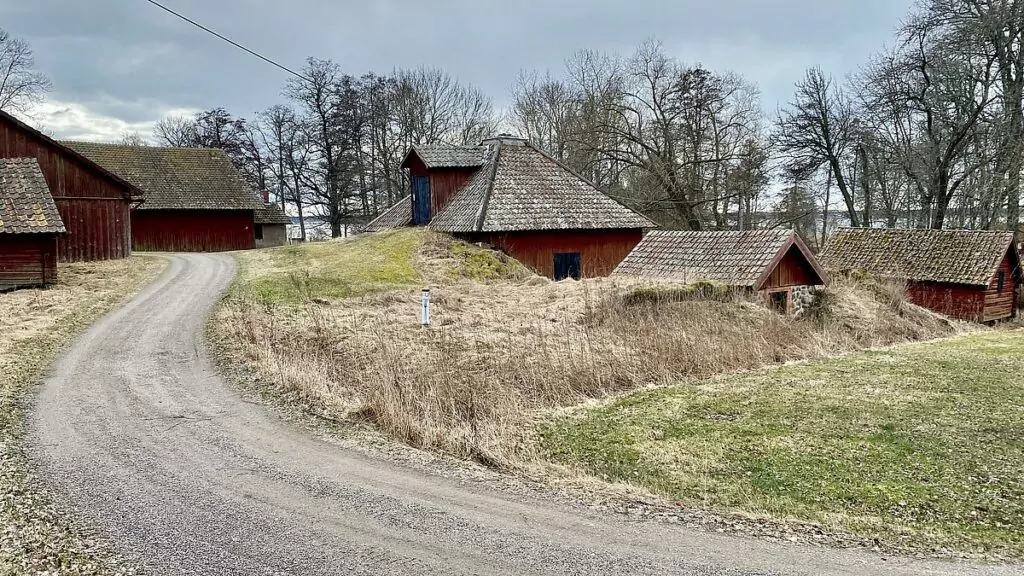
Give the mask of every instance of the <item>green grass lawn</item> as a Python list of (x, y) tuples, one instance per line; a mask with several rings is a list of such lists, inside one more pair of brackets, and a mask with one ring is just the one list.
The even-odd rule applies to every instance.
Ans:
[(386, 233), (363, 236), (349, 240), (293, 245), (276, 248), (240, 252), (235, 255), (240, 264), (239, 277), (233, 290), (248, 290), (262, 303), (299, 303), (312, 298), (336, 299), (350, 297), (412, 285), (421, 280), (414, 266), (414, 258), (424, 234), (424, 230), (409, 228)]
[(817, 522), (896, 545), (923, 548), (941, 546), (967, 552), (986, 552), (1024, 558), (1024, 362), (1024, 330), (987, 332), (936, 342), (855, 354), (842, 358), (776, 368), (626, 396), (608, 405), (562, 416), (540, 427), (541, 446), (547, 458), (609, 481), (632, 483), (687, 506)]

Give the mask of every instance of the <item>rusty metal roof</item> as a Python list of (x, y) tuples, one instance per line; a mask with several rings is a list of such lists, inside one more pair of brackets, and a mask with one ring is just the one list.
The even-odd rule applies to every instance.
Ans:
[(729, 231), (679, 231), (659, 230), (651, 231), (619, 265), (613, 273), (625, 275), (640, 276), (677, 282), (713, 281), (731, 286), (760, 289), (774, 268), (792, 246), (798, 248), (824, 284), (827, 277), (807, 247), (793, 230), (771, 230)]
[(35, 233), (54, 234), (66, 233), (65, 228), (38, 162), (35, 158), (18, 158), (14, 159), (0, 159), (0, 234), (31, 234)]
[(414, 155), (422, 161), (427, 169), (450, 168), (479, 168), (487, 161), (488, 148), (484, 146), (460, 146), (438, 145), (412, 145), (401, 166), (403, 168), (408, 168), (411, 159)]
[(488, 162), (453, 196), (448, 205), (433, 218), (430, 226), (436, 230), (455, 233), (533, 231), (550, 230), (655, 228), (656, 224), (601, 192), (593, 185), (527, 141), (499, 140), (496, 144)]
[(207, 148), (177, 148), (72, 142), (64, 142), (67, 146), (129, 182), (144, 192), (146, 200), (139, 210), (195, 210), (228, 209), (254, 210), (261, 208), (262, 204), (223, 150)]
[(835, 271), (861, 270), (884, 277), (915, 281), (975, 285), (988, 285), (1006, 254), (1014, 247), (1014, 234), (1010, 232), (968, 230), (846, 228), (838, 231), (829, 238), (822, 251), (821, 259), (828, 270)]

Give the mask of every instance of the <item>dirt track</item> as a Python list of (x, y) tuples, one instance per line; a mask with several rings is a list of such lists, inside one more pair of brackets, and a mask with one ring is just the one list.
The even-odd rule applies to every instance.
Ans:
[(345, 451), (292, 429), (264, 407), (247, 402), (215, 373), (204, 351), (201, 333), (205, 315), (234, 275), (233, 259), (223, 255), (170, 256), (171, 264), (161, 278), (123, 308), (100, 321), (62, 357), (40, 391), (31, 427), (34, 454), (42, 475), (74, 514), (112, 541), (117, 549), (158, 574), (854, 574), (1013, 574), (1017, 569), (884, 559), (862, 552), (828, 551), (720, 536), (657, 524), (631, 522), (438, 477)]

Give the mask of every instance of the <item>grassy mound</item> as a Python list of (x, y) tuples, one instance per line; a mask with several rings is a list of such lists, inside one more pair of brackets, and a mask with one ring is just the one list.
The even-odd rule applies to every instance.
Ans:
[(243, 252), (236, 254), (241, 266), (235, 288), (252, 294), (258, 302), (265, 304), (298, 304), (315, 298), (331, 300), (363, 295), (420, 283), (421, 278), (414, 265), (414, 258), (421, 244), (424, 232), (416, 229), (403, 229), (396, 231), (366, 236), (350, 240), (292, 245), (268, 249)]

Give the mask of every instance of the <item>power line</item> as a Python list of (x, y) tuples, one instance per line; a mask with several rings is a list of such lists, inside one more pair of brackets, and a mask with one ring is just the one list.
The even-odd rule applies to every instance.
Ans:
[(301, 79), (311, 82), (309, 78), (250, 49), (183, 15), (154, 0), (146, 0), (147, 2), (206, 32), (226, 42), (239, 49), (264, 61)]

